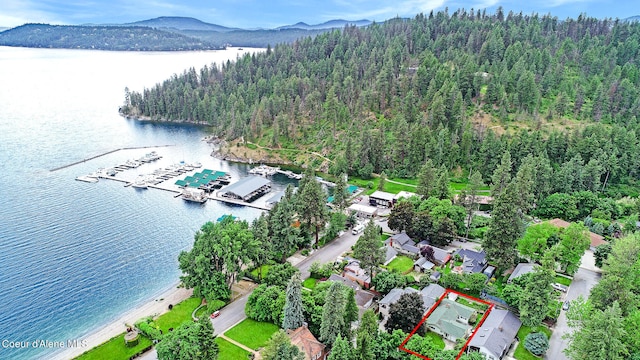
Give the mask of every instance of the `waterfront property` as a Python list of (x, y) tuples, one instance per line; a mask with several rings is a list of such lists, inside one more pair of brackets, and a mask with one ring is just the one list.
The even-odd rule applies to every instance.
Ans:
[(183, 179), (175, 181), (175, 185), (185, 188), (194, 188), (203, 190), (209, 192), (220, 188), (224, 185), (228, 185), (230, 181), (230, 175), (221, 171), (214, 171), (209, 169), (205, 169), (200, 172), (197, 172), (191, 176), (187, 176)]
[(244, 178), (239, 181), (220, 190), (220, 196), (241, 200), (247, 202), (253, 201), (269, 192), (271, 188), (271, 181), (261, 177), (255, 176), (251, 176)]

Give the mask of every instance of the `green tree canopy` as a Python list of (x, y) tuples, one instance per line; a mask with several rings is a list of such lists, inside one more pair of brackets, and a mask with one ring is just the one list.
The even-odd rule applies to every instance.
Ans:
[(204, 317), (198, 321), (186, 323), (177, 328), (173, 331), (166, 334), (160, 342), (156, 346), (157, 353), (160, 360), (214, 360), (218, 358), (218, 346), (216, 342), (212, 325), (208, 317)]

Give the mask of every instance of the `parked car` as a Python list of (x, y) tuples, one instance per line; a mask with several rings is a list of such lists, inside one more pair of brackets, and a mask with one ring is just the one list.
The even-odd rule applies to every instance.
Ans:
[(213, 312), (210, 317), (213, 319), (214, 318), (216, 318), (220, 316), (220, 312), (219, 310), (214, 312)]
[(567, 311), (569, 310), (570, 306), (570, 301), (566, 301), (563, 303), (562, 310)]
[(568, 288), (567, 286), (557, 283), (553, 283), (551, 286), (556, 290), (563, 292), (567, 292)]

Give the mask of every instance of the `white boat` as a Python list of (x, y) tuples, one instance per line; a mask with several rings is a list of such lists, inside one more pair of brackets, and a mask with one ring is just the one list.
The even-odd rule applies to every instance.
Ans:
[(275, 173), (280, 169), (276, 167), (272, 167), (265, 165), (260, 165), (260, 166), (253, 168), (248, 171), (250, 174), (254, 174), (264, 176), (271, 176), (275, 174)]
[(194, 168), (198, 168), (202, 167), (202, 164), (200, 162), (196, 162), (189, 165)]
[(78, 181), (81, 181), (91, 183), (96, 183), (100, 180), (97, 178), (88, 176), (79, 176), (75, 179)]
[(205, 191), (198, 189), (189, 188), (185, 188), (182, 193), (181, 196), (184, 200), (194, 202), (203, 203), (207, 201), (208, 197)]
[(143, 189), (147, 189), (148, 187), (147, 178), (144, 176), (138, 176), (131, 186), (135, 188)]

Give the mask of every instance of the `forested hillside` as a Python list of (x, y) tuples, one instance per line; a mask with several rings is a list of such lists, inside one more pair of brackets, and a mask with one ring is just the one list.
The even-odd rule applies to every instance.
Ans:
[(505, 150), (510, 151), (513, 173), (525, 159), (535, 166), (537, 196), (539, 200), (554, 192), (570, 193), (583, 190), (610, 190), (614, 196), (630, 192), (628, 185), (635, 185), (640, 173), (640, 152), (638, 126), (640, 72), (638, 66), (640, 24), (583, 17), (561, 21), (551, 16), (458, 11), (453, 13), (421, 14), (410, 20), (396, 19), (362, 28), (351, 27), (301, 39), (291, 45), (280, 45), (261, 54), (247, 55), (236, 62), (189, 70), (142, 92), (128, 93), (121, 113), (128, 116), (170, 121), (186, 121), (209, 124), (222, 136), (273, 148), (304, 148), (327, 156), (331, 161), (314, 160), (311, 165), (327, 167), (335, 174), (345, 171), (365, 178), (384, 170), (388, 176), (415, 177), (427, 158), (455, 175), (478, 169), (486, 181), (491, 177)]
[(28, 24), (4, 31), (0, 35), (0, 45), (40, 48), (93, 49), (123, 51), (173, 51), (218, 49), (219, 47), (203, 40), (189, 37), (178, 33), (140, 26), (67, 26), (40, 24)]

